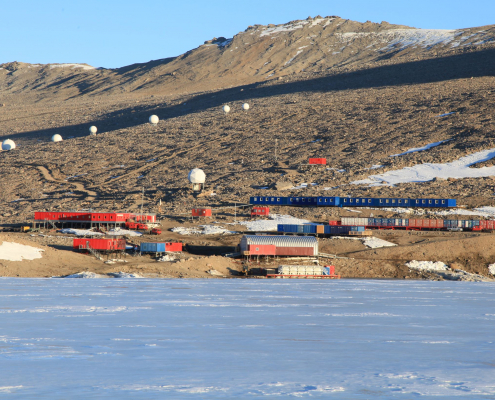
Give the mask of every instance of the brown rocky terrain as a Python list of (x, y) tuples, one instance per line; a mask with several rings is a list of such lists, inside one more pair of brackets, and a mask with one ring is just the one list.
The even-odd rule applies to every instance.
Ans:
[[(217, 38), (179, 57), (110, 70), (78, 65), (33, 65), (14, 62), (0, 65), (0, 105), (1, 139), (15, 140), (16, 150), (0, 152), (0, 223), (4, 226), (32, 221), (34, 210), (94, 209), (99, 210), (134, 210), (141, 205), (141, 191), (144, 186), (144, 211), (159, 212), (166, 228), (179, 225), (193, 206), (226, 207), (236, 203), (247, 203), (251, 195), (317, 195), (323, 193), (333, 195), (455, 198), (467, 208), (484, 205), (495, 206), (493, 177), (441, 180), (376, 187), (349, 184), (374, 174), (430, 162), (445, 163), (478, 151), (495, 148), (495, 26), (449, 31), (422, 30), (385, 23), (359, 23), (335, 17), (315, 18), (279, 26), (252, 26), (231, 39)], [(404, 259), (439, 260), (461, 266), (466, 270), (488, 274), (487, 265), (495, 260), (489, 250), (491, 234), (443, 233), (434, 235), (448, 252), (426, 242), (378, 250), (352, 249), (354, 261), (335, 261), (345, 277), (419, 277), (404, 270)], [(80, 272), (79, 264), (96, 269), (98, 260), (76, 259), (56, 274), (57, 260), (48, 270), (4, 271), (3, 275), (46, 276)], [(277, 208), (273, 211), (322, 222), (347, 213), (341, 209), (303, 209)], [(207, 175), (207, 191), (216, 195), (193, 198), (186, 176), (192, 167), (203, 168)], [(239, 236), (199, 238), (210, 244), (233, 245), (240, 240)], [(390, 155), (443, 140), (447, 141), (429, 150), (391, 158)], [(299, 190), (275, 189), (281, 179), (295, 185), (312, 182), (319, 185)], [(305, 168), (308, 157), (327, 157), (329, 168)], [(229, 208), (215, 213), (220, 223), (234, 220)], [(349, 256), (348, 244), (328, 240), (342, 247), (328, 252)], [(161, 118), (157, 127), (146, 122), (153, 113)], [(393, 216), (395, 212), (372, 210), (375, 216)], [(50, 137), (59, 133), (65, 141), (52, 144)], [(87, 135), (91, 124), (99, 128), (96, 136)], [(408, 237), (392, 231), (392, 242)], [(493, 166), (492, 159), (470, 168)], [(158, 273), (160, 268), (154, 263), (147, 272)], [(228, 115), (221, 110), (226, 103), (232, 108)], [(251, 106), (247, 112), (240, 108), (245, 101)], [(166, 231), (161, 238), (178, 238)], [(202, 265), (198, 276), (204, 276), (207, 267)], [(59, 246), (55, 239), (46, 246)], [(66, 258), (74, 255), (65, 247)], [(165, 275), (180, 276), (176, 270)], [(199, 240), (186, 237), (185, 242)], [(142, 265), (136, 261), (125, 265)]]

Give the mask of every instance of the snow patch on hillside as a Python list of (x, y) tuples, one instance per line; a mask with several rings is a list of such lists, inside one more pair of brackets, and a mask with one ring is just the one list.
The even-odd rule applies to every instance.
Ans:
[(283, 215), (273, 214), (269, 216), (272, 220), (262, 220), (244, 221), (240, 221), (236, 223), (244, 226), (250, 231), (257, 231), (262, 232), (273, 231), (277, 231), (277, 224), (292, 224), (296, 225), (303, 224), (307, 224), (311, 222), (304, 219), (300, 219), (293, 217), (289, 215)]
[(229, 230), (221, 226), (215, 225), (201, 225), (198, 227), (183, 227), (179, 226), (171, 229), (171, 231), (177, 233), (181, 235), (204, 235), (227, 234), (236, 234), (237, 232)]
[(303, 28), (304, 26), (308, 24), (308, 22), (306, 21), (293, 21), (295, 22), (290, 22), (286, 24), (280, 25), (278, 25), (274, 27), (268, 28), (264, 28), (260, 35), (260, 37), (276, 34), (283, 32), (288, 32)]
[(396, 244), (389, 242), (379, 238), (373, 237), (367, 237), (362, 239), (364, 245), (370, 248), (375, 248), (388, 247), (397, 246)]
[(412, 148), (402, 153), (398, 154), (390, 155), (390, 157), (396, 157), (408, 154), (410, 153), (424, 151), (437, 146), (447, 141), (448, 140), (444, 140), (442, 141), (441, 141), (425, 145), (425, 146), (418, 148)]
[(388, 50), (398, 48), (403, 49), (407, 47), (418, 46), (425, 48), (428, 48), (440, 44), (446, 45), (453, 41), (456, 33), (456, 30), (425, 29), (392, 29), (377, 34), (381, 36), (389, 43), (386, 47), (380, 50)]
[(92, 230), (83, 229), (66, 228), (58, 230), (59, 233), (68, 234), (72, 234), (78, 236), (99, 236), (104, 235), (100, 232), (96, 232)]
[(495, 157), (495, 148), (493, 148), (468, 155), (452, 162), (443, 164), (429, 163), (421, 164), (399, 170), (389, 171), (383, 174), (377, 175), (372, 175), (367, 179), (350, 182), (353, 184), (368, 184), (372, 186), (391, 185), (414, 182), (426, 182), (438, 177), (443, 179), (454, 178), (471, 178), (492, 176), (495, 175), (495, 166), (479, 168), (468, 168), (472, 165), (489, 160)]
[(424, 261), (419, 261), (413, 260), (408, 263), (406, 263), (406, 267), (407, 266), (411, 269), (419, 271), (446, 271), (449, 269), (446, 264), (442, 262)]
[(81, 68), (84, 70), (92, 70), (96, 69), (95, 67), (83, 64), (75, 64), (66, 63), (62, 64), (51, 64), (49, 65), (50, 69), (59, 68), (70, 68), (72, 69)]
[(13, 261), (32, 260), (42, 258), (41, 252), (44, 252), (44, 250), (30, 246), (24, 245), (17, 243), (4, 241), (0, 246), (0, 259), (3, 260)]

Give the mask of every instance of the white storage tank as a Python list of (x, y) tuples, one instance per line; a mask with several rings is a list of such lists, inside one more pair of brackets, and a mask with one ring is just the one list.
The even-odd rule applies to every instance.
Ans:
[(57, 134), (53, 135), (51, 140), (54, 142), (59, 142), (63, 140), (61, 135)]

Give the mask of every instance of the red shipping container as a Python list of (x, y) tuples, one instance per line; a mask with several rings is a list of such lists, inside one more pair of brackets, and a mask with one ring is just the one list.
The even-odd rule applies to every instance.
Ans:
[(325, 267), (329, 268), (329, 273), (330, 275), (334, 275), (335, 273), (335, 266), (333, 265), (326, 265)]
[(269, 214), (269, 207), (254, 207), (251, 212), (251, 216), (258, 216), (260, 215), (264, 216), (268, 216)]
[(275, 245), (261, 245), (258, 244), (254, 245), (248, 245), (248, 250), (250, 253), (250, 255), (276, 255), (276, 251), (277, 249)]
[(311, 247), (277, 247), (276, 250), (276, 255), (285, 256), (313, 256), (314, 254), (314, 249)]
[(192, 216), (195, 217), (211, 217), (212, 215), (212, 211), (211, 209), (207, 209), (199, 208), (197, 209), (192, 209)]
[(125, 239), (105, 238), (73, 238), (73, 249), (87, 249), (89, 245), (89, 247), (95, 250), (108, 251), (125, 250), (126, 244)]
[(341, 224), (341, 222), (339, 221), (334, 220), (330, 220), (329, 223), (330, 226), (337, 226)]
[(314, 165), (326, 165), (326, 158), (309, 158), (309, 164)]
[(138, 222), (149, 222), (153, 223), (156, 222), (156, 215), (154, 214), (130, 214), (130, 218), (134, 219)]
[(165, 251), (170, 252), (181, 252), (182, 250), (182, 243), (178, 242), (178, 243), (167, 242), (166, 244), (165, 242)]

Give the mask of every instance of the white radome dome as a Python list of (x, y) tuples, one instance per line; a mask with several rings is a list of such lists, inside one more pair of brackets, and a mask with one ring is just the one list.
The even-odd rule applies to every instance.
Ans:
[(188, 178), (191, 183), (196, 184), (200, 184), (205, 183), (205, 179), (206, 177), (204, 171), (200, 169), (196, 168), (193, 168), (189, 173)]
[(53, 135), (51, 140), (54, 142), (58, 142), (63, 141), (62, 136), (58, 134), (54, 134), (56, 135)]
[(230, 107), (228, 105), (224, 105), (226, 106), (223, 106), (223, 111), (226, 113), (230, 112)]
[(16, 146), (14, 141), (10, 139), (7, 139), (2, 142), (2, 150), (7, 151), (15, 149)]
[(97, 131), (97, 127), (95, 126), (91, 126), (89, 129), (90, 135), (96, 135)]
[(245, 110), (249, 110), (250, 107), (248, 103), (244, 103), (242, 106), (242, 109)]
[(154, 115), (151, 115), (149, 118), (149, 122), (154, 125), (158, 124), (159, 120), (158, 116)]

